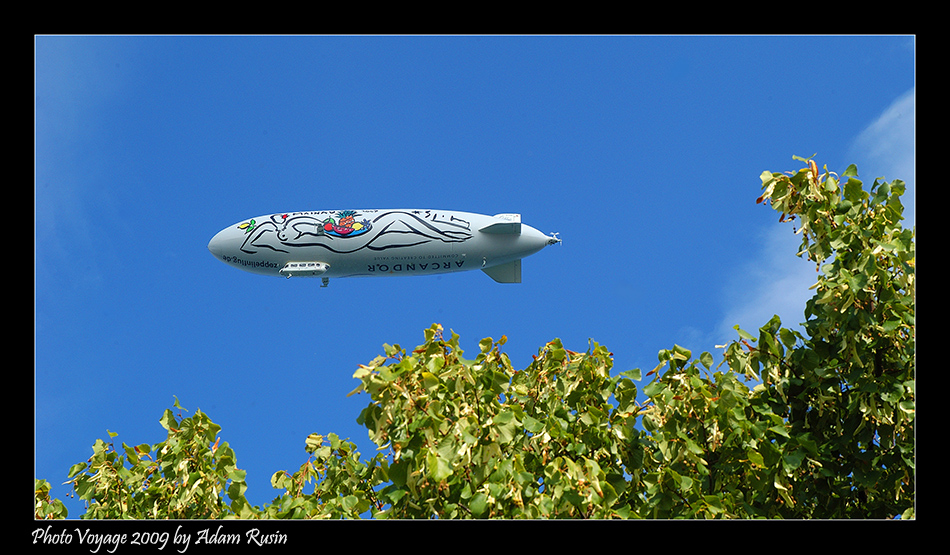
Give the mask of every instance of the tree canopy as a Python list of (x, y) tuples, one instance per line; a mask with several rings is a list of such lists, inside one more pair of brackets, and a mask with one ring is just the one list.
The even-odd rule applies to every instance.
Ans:
[[(903, 182), (874, 180), (867, 191), (852, 165), (841, 174), (819, 170), (814, 160), (798, 158), (805, 166), (794, 173), (763, 172), (760, 202), (770, 206), (803, 237), (798, 255), (812, 261), (818, 271), (813, 295), (804, 308), (804, 333), (783, 327), (777, 315), (753, 333), (737, 328), (737, 339), (722, 347), (719, 363), (710, 352), (694, 353), (678, 344), (659, 351), (656, 368), (612, 373), (613, 353), (592, 340), (584, 352), (572, 351), (556, 339), (542, 346), (528, 367), (516, 370), (502, 349), (507, 337), (483, 339), (474, 358), (465, 358), (458, 336), (437, 324), (424, 331), (425, 342), (410, 351), (395, 344), (353, 374), (360, 384), (351, 394), (368, 395), (369, 403), (357, 418), (379, 450), (364, 460), (353, 443), (329, 432), (305, 438), (306, 461), (295, 471), (277, 470), (270, 482), (281, 494), (264, 507), (253, 506), (244, 498), (246, 474), (216, 425), (201, 410), (185, 418), (168, 409), (160, 420), (169, 437), (159, 444), (130, 446), (97, 439), (91, 458), (70, 468), (67, 477), (75, 495), (87, 502), (86, 518), (755, 518), (914, 518), (915, 502), (915, 231), (901, 227)], [(49, 483), (36, 479), (35, 517), (65, 518), (64, 504), (49, 497)]]

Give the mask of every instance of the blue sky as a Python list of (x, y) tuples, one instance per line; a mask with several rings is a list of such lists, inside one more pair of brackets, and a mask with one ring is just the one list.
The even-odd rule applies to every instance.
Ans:
[[(383, 342), (414, 348), (434, 321), (460, 334), (463, 349), (474, 354), (480, 338), (508, 336), (504, 351), (522, 369), (546, 342), (559, 337), (568, 348), (584, 351), (592, 338), (615, 353), (615, 372), (655, 366), (657, 351), (678, 343), (698, 353), (734, 338), (733, 324), (753, 331), (777, 313), (788, 327), (800, 323), (815, 268), (794, 256), (800, 239), (770, 209), (756, 205), (762, 171), (798, 170), (792, 155), (811, 156), (838, 173), (854, 162), (864, 180), (901, 178), (908, 183), (908, 226), (913, 224), (915, 121), (915, 43), (911, 36), (756, 37), (41, 37), (35, 38), (35, 477), (48, 479), (75, 519), (85, 510), (61, 485), (70, 466), (89, 457), (94, 441), (112, 431), (118, 444), (158, 443), (166, 437), (158, 419), (177, 397), (184, 408), (206, 412), (219, 425), (248, 475), (248, 499), (261, 506), (279, 495), (268, 483), (275, 470), (295, 470), (305, 461), (304, 440), (312, 432), (350, 437), (367, 458), (376, 452), (356, 418), (370, 398), (345, 395), (357, 385), (352, 372), (381, 353)], [(355, 208), (442, 208), (490, 214), (513, 212), (544, 233), (559, 232), (562, 242), (524, 260), (522, 284), (497, 284), (481, 272), (420, 277), (338, 279), (322, 290), (318, 281), (270, 278), (241, 272), (214, 259), (206, 245), (215, 232), (241, 220), (275, 212)]]

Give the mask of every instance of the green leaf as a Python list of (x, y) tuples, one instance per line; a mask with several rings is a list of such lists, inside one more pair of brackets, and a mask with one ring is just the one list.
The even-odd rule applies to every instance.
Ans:
[(620, 375), (627, 377), (634, 381), (641, 381), (642, 377), (642, 373), (640, 368), (634, 368), (636, 369), (629, 370), (621, 373)]
[(786, 328), (781, 328), (779, 331), (780, 338), (783, 345), (788, 349), (793, 348), (797, 343), (797, 335), (793, 331)]
[(786, 472), (790, 473), (798, 469), (804, 459), (804, 453), (800, 450), (796, 450), (790, 453), (786, 453), (783, 457), (783, 465)]
[(345, 510), (349, 511), (358, 506), (359, 502), (359, 498), (354, 495), (347, 495), (342, 500), (342, 505)]
[(790, 437), (788, 431), (784, 425), (777, 425), (769, 428), (768, 430), (786, 438)]
[(83, 462), (71, 466), (67, 474), (67, 478), (73, 478), (87, 468), (87, 463)]
[(741, 329), (740, 329), (738, 325), (733, 325), (734, 328), (738, 333), (741, 338), (751, 341), (755, 341), (757, 339), (753, 335)]
[(167, 430), (170, 430), (174, 428), (178, 428), (179, 424), (175, 418), (173, 413), (170, 409), (166, 409), (163, 416), (160, 420), (161, 425)]
[(438, 455), (437, 451), (429, 449), (426, 456), (427, 475), (436, 482), (442, 482), (454, 473), (448, 461)]
[[(422, 372), (423, 384), (425, 388), (431, 392), (436, 391), (440, 385), (440, 381), (438, 377), (434, 374), (429, 372)], [(440, 359), (431, 359), (434, 360), (442, 360)], [(431, 365), (429, 365), (431, 369)]]
[(760, 467), (764, 467), (765, 463), (763, 458), (761, 454), (757, 451), (753, 450), (749, 450), (746, 454), (748, 458), (749, 462), (756, 466)]
[(469, 507), (473, 515), (477, 518), (481, 518), (485, 516), (488, 508), (488, 499), (487, 495), (481, 492), (477, 492), (472, 498), (470, 502)]
[(694, 480), (688, 476), (682, 475), (680, 478), (679, 489), (684, 492), (688, 492), (692, 487)]
[(643, 388), (643, 393), (648, 397), (653, 398), (657, 396), (661, 391), (665, 390), (668, 386), (664, 383), (658, 380), (654, 380)]
[(312, 454), (316, 452), (323, 444), (323, 436), (319, 434), (313, 433), (306, 438), (305, 447), (305, 452)]
[(859, 180), (853, 177), (849, 177), (844, 188), (844, 198), (853, 203), (861, 203), (867, 195), (863, 190), (863, 183)]
[(500, 413), (493, 418), (494, 429), (499, 434), (498, 441), (503, 444), (510, 443), (518, 433), (520, 424), (515, 418), (514, 414), (507, 410)]
[(527, 415), (523, 418), (523, 424), (526, 430), (531, 433), (538, 433), (544, 429), (544, 422)]
[(672, 357), (677, 360), (685, 361), (690, 359), (691, 355), (691, 351), (685, 348), (678, 345), (674, 345), (672, 353)]
[(689, 451), (695, 454), (700, 455), (704, 454), (705, 450), (701, 447), (694, 441), (688, 438), (685, 441), (686, 446)]

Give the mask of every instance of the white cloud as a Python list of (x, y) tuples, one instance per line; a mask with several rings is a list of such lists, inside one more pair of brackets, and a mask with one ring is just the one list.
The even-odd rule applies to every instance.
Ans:
[(915, 172), (915, 88), (912, 88), (896, 100), (872, 123), (857, 136), (849, 150), (849, 158), (857, 165), (861, 179), (868, 183), (879, 177), (884, 177), (887, 182), (897, 178), (903, 180), (907, 186), (906, 194), (902, 199), (905, 209), (905, 227), (914, 226)]
[(740, 268), (725, 292), (728, 309), (716, 330), (714, 340), (718, 345), (737, 338), (735, 324), (756, 336), (759, 327), (765, 325), (775, 314), (780, 317), (783, 327), (802, 330), (800, 325), (804, 320), (804, 306), (813, 293), (808, 288), (817, 281), (815, 266), (811, 261), (794, 256), (800, 246), (802, 236), (794, 234), (792, 224), (783, 224), (768, 228), (759, 241), (760, 256)]
[[(725, 292), (727, 311), (714, 333), (718, 345), (737, 338), (733, 325), (737, 325), (753, 334), (775, 314), (779, 314), (784, 327), (801, 329), (798, 324), (804, 321), (804, 304), (814, 294), (808, 288), (818, 280), (814, 264), (794, 256), (800, 246), (801, 236), (793, 234), (790, 224), (778, 224), (767, 230), (760, 243), (760, 254), (738, 272)], [(901, 179), (906, 183), (907, 189), (902, 201), (905, 207), (904, 228), (914, 226), (915, 144), (915, 90), (911, 89), (896, 100), (873, 122), (858, 134), (849, 150), (849, 160), (856, 164), (866, 187), (877, 177), (884, 177), (886, 181)]]
[(87, 210), (92, 195), (109, 195), (108, 189), (99, 185), (99, 179), (107, 172), (94, 146), (102, 108), (120, 92), (121, 84), (112, 74), (105, 60), (124, 60), (128, 53), (121, 51), (104, 56), (98, 40), (84, 37), (37, 37), (35, 41), (35, 93), (34, 184), (35, 228), (34, 243), (37, 268), (71, 268), (69, 273), (43, 271), (36, 274), (39, 280), (56, 280), (59, 285), (69, 284), (72, 288), (85, 279), (98, 283), (102, 275), (95, 263), (95, 256), (83, 256), (82, 264), (77, 264), (78, 253), (95, 253), (103, 247), (95, 242), (95, 225)]

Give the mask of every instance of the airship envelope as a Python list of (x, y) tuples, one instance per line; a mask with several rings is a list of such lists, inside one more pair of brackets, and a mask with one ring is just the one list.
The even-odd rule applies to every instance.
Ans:
[(480, 269), (499, 283), (521, 283), (521, 259), (561, 241), (555, 234), (548, 235), (521, 223), (520, 214), (499, 214), (492, 216), (457, 211), (375, 209), (280, 213), (245, 220), (222, 230), (211, 239), (208, 248), (216, 258), (239, 269), (258, 274), (288, 277), (321, 277), (325, 286), (331, 277), (427, 275)]

